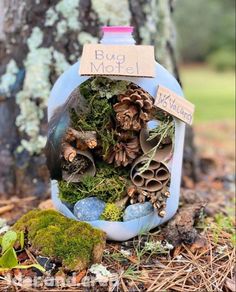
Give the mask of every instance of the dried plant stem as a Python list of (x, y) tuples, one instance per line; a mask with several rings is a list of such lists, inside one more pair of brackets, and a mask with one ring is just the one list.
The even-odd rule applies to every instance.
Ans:
[(79, 150), (94, 149), (97, 145), (96, 131), (78, 131), (72, 128), (68, 128), (65, 135), (64, 140), (65, 141), (69, 143), (76, 141), (76, 148)]
[[(167, 134), (173, 131), (174, 124), (173, 126), (173, 121), (172, 121), (168, 123), (163, 132), (160, 133), (160, 138), (157, 144), (144, 155), (148, 157), (148, 159), (143, 166), (139, 169), (140, 173), (142, 173), (148, 169), (152, 160), (154, 159), (155, 155), (155, 154), (157, 150), (161, 144), (164, 138), (165, 138), (169, 135)], [(159, 133), (156, 135), (157, 134), (150, 136), (148, 140), (152, 140), (154, 138), (159, 135)], [(172, 137), (171, 137), (172, 139), (174, 138)]]
[(73, 161), (77, 154), (77, 150), (67, 142), (63, 142), (61, 146), (62, 150), (63, 156), (64, 157), (66, 161), (71, 162)]

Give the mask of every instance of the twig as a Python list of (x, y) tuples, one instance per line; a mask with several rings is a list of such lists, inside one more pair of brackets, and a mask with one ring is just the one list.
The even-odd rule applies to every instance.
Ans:
[(11, 205), (5, 205), (7, 206), (0, 207), (0, 215), (7, 212), (12, 210), (15, 206), (14, 204), (9, 204)]

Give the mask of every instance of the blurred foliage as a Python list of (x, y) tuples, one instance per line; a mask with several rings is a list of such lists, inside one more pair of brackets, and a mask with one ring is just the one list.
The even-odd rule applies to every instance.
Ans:
[(235, 113), (235, 102), (234, 98), (235, 94), (235, 77), (233, 71), (224, 72), (220, 72), (213, 70), (209, 66), (195, 65), (185, 66), (181, 67), (181, 78), (183, 82), (185, 94), (187, 98), (193, 102), (196, 106), (196, 111), (194, 115), (194, 122), (201, 122), (224, 119), (234, 119)]
[(235, 222), (234, 217), (226, 216), (228, 215), (221, 213), (217, 213), (214, 218), (216, 224), (212, 224), (211, 226), (213, 231), (214, 237), (215, 242), (218, 242), (219, 236), (222, 231), (223, 231), (227, 232), (230, 236), (230, 239), (233, 246), (236, 246), (236, 241)]
[[(232, 58), (232, 62), (230, 62), (230, 53), (232, 57), (235, 47), (235, 0), (199, 0), (195, 1), (187, 0), (178, 0), (175, 13), (175, 18), (178, 34), (178, 42), (177, 40), (179, 54), (182, 61), (188, 62), (199, 61), (205, 61), (210, 54), (213, 54), (211, 62), (219, 68), (231, 67), (234, 62), (234, 58)], [(222, 59), (218, 62), (221, 64), (216, 63), (217, 58)], [(225, 49), (227, 53), (223, 53)]]
[(207, 57), (207, 62), (219, 71), (222, 71), (228, 69), (234, 69), (235, 67), (235, 54), (233, 50), (225, 49), (220, 49), (209, 55), (208, 59)]

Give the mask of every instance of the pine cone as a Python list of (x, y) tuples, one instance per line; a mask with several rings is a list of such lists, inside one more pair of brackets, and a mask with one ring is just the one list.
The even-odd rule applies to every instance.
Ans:
[(118, 103), (114, 104), (113, 108), (116, 113), (116, 118), (121, 128), (125, 130), (130, 130), (139, 131), (146, 122), (150, 120), (152, 112), (153, 106), (154, 101), (150, 94), (136, 85), (131, 84), (128, 89), (125, 93), (118, 96)]
[(111, 164), (111, 163), (115, 163), (116, 166), (126, 166), (131, 163), (132, 163), (134, 159), (136, 159), (140, 152), (140, 150), (139, 139), (136, 137), (132, 137), (132, 138), (125, 141), (122, 140), (117, 142), (114, 146), (112, 146), (108, 154), (105, 158), (105, 162), (106, 161)]

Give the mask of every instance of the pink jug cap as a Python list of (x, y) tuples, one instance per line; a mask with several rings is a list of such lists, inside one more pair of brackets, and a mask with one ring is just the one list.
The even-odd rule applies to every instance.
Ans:
[(103, 26), (102, 28), (102, 32), (105, 33), (105, 32), (112, 33), (132, 33), (134, 28), (131, 26)]

